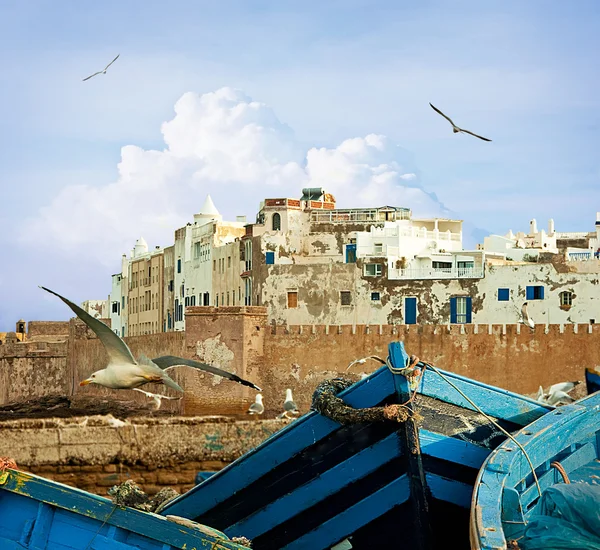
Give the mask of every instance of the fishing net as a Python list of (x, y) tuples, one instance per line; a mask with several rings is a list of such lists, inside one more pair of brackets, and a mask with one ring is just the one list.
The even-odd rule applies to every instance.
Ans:
[(152, 497), (148, 495), (132, 480), (126, 480), (126, 481), (109, 489), (108, 492), (115, 504), (122, 507), (128, 507), (143, 511), (156, 513), (168, 503), (179, 495), (175, 490), (169, 487), (161, 489), (157, 494)]
[(341, 424), (348, 424), (388, 421), (405, 422), (411, 415), (411, 411), (403, 404), (392, 404), (384, 406), (356, 409), (346, 404), (336, 395), (355, 383), (347, 378), (334, 378), (323, 381), (319, 384), (313, 393), (311, 409)]

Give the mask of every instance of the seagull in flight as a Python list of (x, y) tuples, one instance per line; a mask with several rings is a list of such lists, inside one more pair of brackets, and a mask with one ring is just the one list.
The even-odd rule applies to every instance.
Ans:
[(106, 74), (108, 68), (117, 60), (120, 55), (119, 53), (104, 69), (93, 74), (83, 79), (82, 81), (86, 81), (97, 75), (102, 74)]
[(140, 392), (155, 400), (156, 408), (160, 407), (161, 399), (177, 399), (181, 397), (171, 397), (153, 394), (140, 389), (140, 386), (150, 383), (163, 384), (172, 389), (183, 393), (183, 389), (167, 374), (166, 370), (178, 366), (188, 366), (212, 373), (261, 391), (259, 387), (233, 374), (213, 366), (191, 360), (173, 356), (164, 356), (151, 360), (142, 354), (136, 361), (126, 343), (104, 323), (90, 315), (81, 308), (66, 298), (47, 288), (39, 286), (44, 290), (60, 298), (96, 335), (106, 350), (109, 359), (107, 367), (93, 373), (86, 379), (80, 382), (80, 386), (94, 384), (113, 389), (129, 389)]
[(454, 133), (458, 133), (460, 132), (464, 133), (469, 134), (482, 140), (489, 142), (493, 141), (492, 140), (481, 136), (474, 133), (465, 129), (458, 127), (450, 118), (437, 108), (433, 104), (429, 103), (432, 108), (438, 113), (451, 123)]
[(527, 325), (532, 331), (535, 327), (535, 323), (528, 313), (527, 308), (528, 303), (524, 302), (520, 311), (519, 311), (517, 307), (515, 306), (519, 314), (518, 322)]

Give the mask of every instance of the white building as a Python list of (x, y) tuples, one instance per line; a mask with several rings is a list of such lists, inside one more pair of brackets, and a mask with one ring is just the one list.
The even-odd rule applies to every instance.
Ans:
[(98, 319), (105, 319), (109, 317), (108, 312), (109, 311), (108, 304), (108, 300), (85, 300), (81, 305), (82, 309), (92, 316)]

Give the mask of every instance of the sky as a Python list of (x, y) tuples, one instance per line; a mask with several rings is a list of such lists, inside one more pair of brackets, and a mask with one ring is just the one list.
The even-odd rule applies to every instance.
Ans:
[[(552, 217), (558, 231), (591, 231), (600, 205), (600, 80), (597, 53), (600, 49), (600, 4), (596, 1), (521, 0), (293, 1), (106, 0), (102, 2), (54, 0), (0, 1), (0, 227), (3, 242), (0, 266), (0, 330), (13, 330), (16, 320), (65, 320), (72, 314), (61, 302), (36, 287), (43, 284), (77, 302), (108, 297), (112, 274), (120, 271), (120, 259), (142, 235), (151, 247), (172, 245), (174, 230), (192, 220), (208, 193), (226, 221), (243, 214), (253, 222), (261, 199), (268, 197), (299, 197), (303, 186), (321, 186), (335, 195), (339, 207), (405, 206), (416, 216), (442, 216), (465, 220), (465, 246), (472, 247), (486, 234), (526, 231), (532, 217), (544, 228)], [(449, 124), (429, 107), (429, 101), (451, 116), (457, 124), (493, 140), (489, 143), (451, 131)], [(83, 78), (105, 66), (117, 53), (121, 55), (108, 72), (82, 83)]]

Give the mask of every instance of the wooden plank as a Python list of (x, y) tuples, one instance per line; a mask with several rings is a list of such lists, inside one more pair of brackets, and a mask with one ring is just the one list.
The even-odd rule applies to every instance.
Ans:
[(44, 502), (40, 502), (36, 519), (33, 528), (29, 545), (32, 550), (45, 550), (54, 516), (54, 508)]
[(430, 473), (426, 473), (426, 481), (433, 497), (439, 500), (446, 502), (468, 509), (470, 508), (471, 500), (473, 490), (472, 486), (458, 481), (449, 479), (439, 475)]
[(195, 545), (197, 549), (212, 549), (216, 543), (226, 549), (236, 549), (243, 548), (234, 543), (169, 522), (163, 517), (138, 511), (130, 508), (123, 509), (115, 506), (110, 500), (21, 471), (9, 470), (10, 474), (7, 481), (0, 490), (34, 499), (73, 513), (75, 517), (94, 519), (94, 533), (99, 522), (123, 528), (158, 542), (167, 543), (177, 548), (191, 548)]
[(325, 522), (315, 529), (285, 546), (280, 550), (313, 550), (317, 548), (327, 548), (368, 524), (394, 507), (406, 502), (410, 496), (408, 479), (405, 474), (333, 518)]
[(0, 548), (3, 550), (28, 550), (27, 547), (20, 544), (12, 540), (0, 536)]
[(487, 449), (466, 441), (420, 428), (419, 433), (419, 437), (421, 445), (421, 452), (426, 455), (456, 463), (474, 468), (479, 469), (491, 451)]
[(344, 462), (323, 473), (317, 478), (269, 504), (269, 505), (226, 529), (228, 536), (244, 536), (253, 539), (305, 510), (348, 485), (364, 477), (399, 455), (401, 451), (397, 435), (394, 433), (384, 439), (354, 455)]
[[(341, 425), (314, 412), (305, 415), (269, 438), (259, 446), (191, 490), (171, 502), (160, 514), (170, 514), (193, 518), (201, 516), (234, 493), (260, 478), (275, 467), (288, 460), (307, 447), (324, 439)], [(339, 394), (347, 404), (357, 408), (373, 407), (394, 393), (392, 375), (385, 366), (366, 379), (361, 381)]]
[[(445, 376), (464, 393), (480, 408), (488, 415), (498, 419), (503, 419), (521, 426), (527, 425), (549, 412), (553, 407), (543, 405), (532, 399), (498, 388), (448, 372), (438, 369)], [(430, 369), (425, 369), (419, 388), (419, 393), (471, 410), (477, 411), (464, 397), (437, 373)]]
[[(415, 407), (410, 400), (411, 394), (407, 378), (397, 373), (394, 377), (395, 388), (398, 394), (400, 403), (404, 403), (409, 412), (409, 417), (401, 424), (398, 434), (402, 442), (403, 453), (406, 464), (413, 510), (413, 518), (416, 534), (415, 538), (417, 547), (422, 550), (429, 550), (432, 546), (432, 535), (428, 503), (429, 490), (427, 486), (420, 448), (419, 431), (414, 419)], [(402, 342), (389, 344), (388, 351), (392, 366), (396, 368), (403, 368), (408, 365), (409, 359)]]

